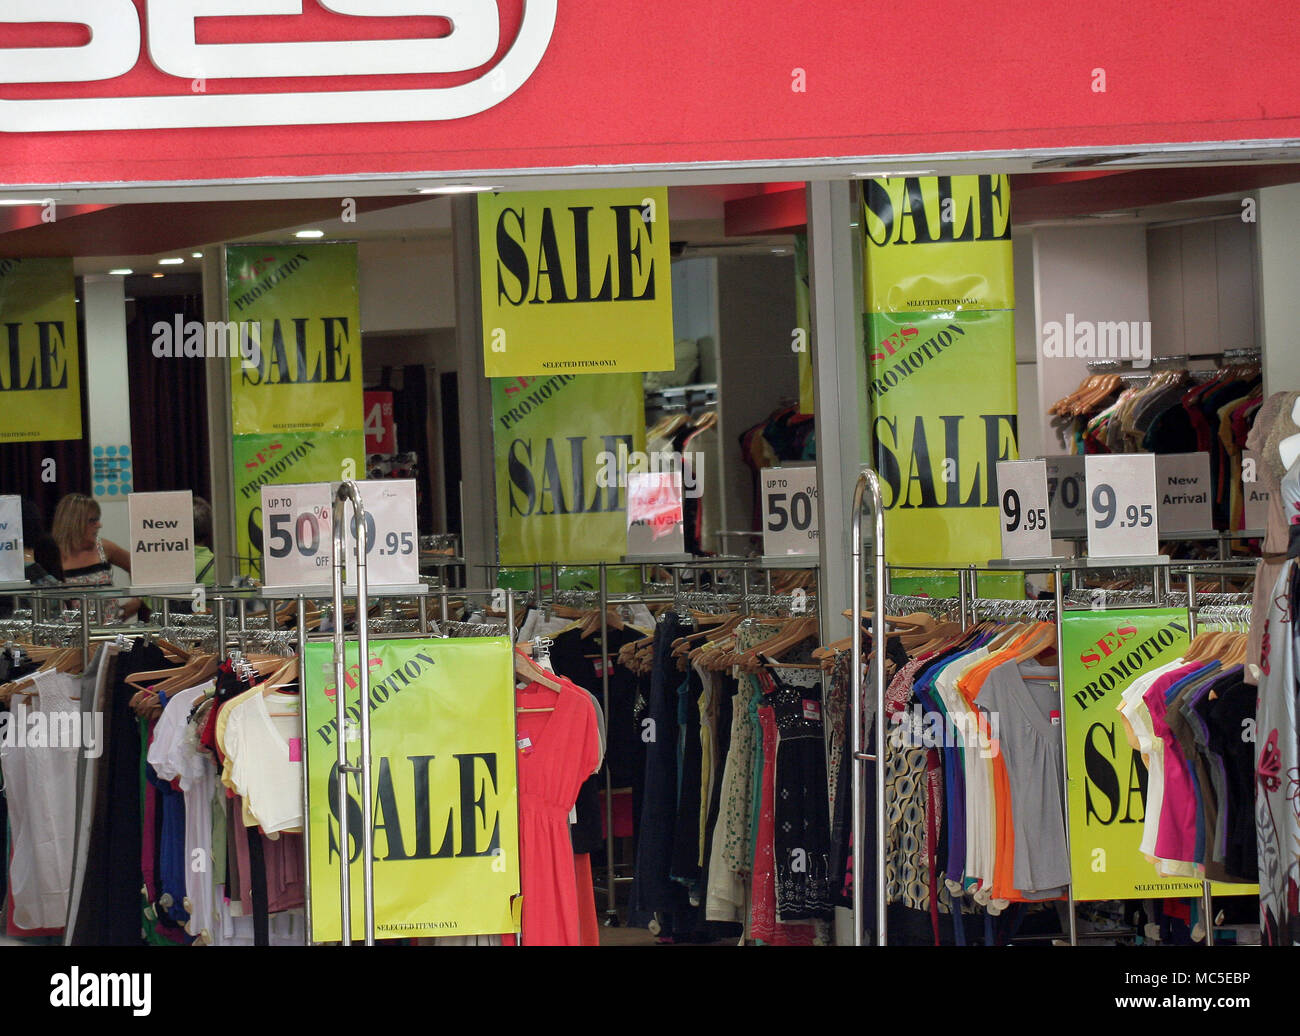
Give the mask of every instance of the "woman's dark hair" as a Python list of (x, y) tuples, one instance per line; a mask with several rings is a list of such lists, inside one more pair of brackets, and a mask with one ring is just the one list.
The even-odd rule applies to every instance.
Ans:
[(212, 547), (212, 512), (210, 504), (203, 498), (194, 495), (193, 502), (194, 544)]
[(40, 512), (34, 503), (24, 498), (22, 502), (23, 535), (24, 546), (32, 550), (35, 563), (56, 579), (62, 581), (63, 575), (60, 550), (53, 538), (46, 529)]

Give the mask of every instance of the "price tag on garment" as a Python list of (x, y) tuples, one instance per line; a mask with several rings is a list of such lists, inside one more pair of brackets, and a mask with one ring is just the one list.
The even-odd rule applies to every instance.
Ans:
[(1003, 559), (1036, 558), (1046, 557), (1052, 554), (1046, 463), (1042, 460), (997, 462), (996, 467), (997, 489), (1001, 512), (1000, 525)]
[[(417, 527), (416, 485), (414, 480), (377, 479), (356, 482), (365, 513), (367, 533), (367, 582), (370, 587), (399, 586), (414, 586), (420, 584)], [(347, 508), (347, 551), (344, 562), (349, 586), (355, 584), (354, 560), (356, 556), (357, 523), (350, 504)]]
[(661, 471), (657, 472), (628, 472), (627, 477), (627, 546), (626, 555), (639, 557), (659, 554), (676, 555), (685, 554), (682, 476), (681, 471)]
[(1056, 536), (1083, 536), (1086, 530), (1086, 494), (1085, 457), (1076, 455), (1051, 456), (1045, 459), (1049, 504), (1049, 523)]
[(0, 583), (15, 583), (25, 581), (24, 545), (23, 540), (21, 508), (21, 497), (14, 495), (0, 496)]
[(1158, 555), (1157, 499), (1154, 455), (1088, 455), (1086, 459), (1088, 553), (1090, 557), (1148, 557)]
[(1157, 521), (1160, 534), (1166, 537), (1175, 532), (1204, 531), (1214, 529), (1211, 502), (1210, 460), (1207, 452), (1157, 455), (1155, 459), (1158, 496)]
[(130, 493), (128, 500), (132, 584), (143, 587), (193, 587), (195, 583), (193, 524), (193, 494), (189, 491)]
[(333, 558), (332, 486), (328, 483), (261, 486), (263, 525), (263, 551), (264, 585), (274, 587), (318, 586), (331, 582)]
[(1242, 453), (1242, 477), (1245, 511), (1245, 528), (1249, 530), (1266, 530), (1268, 526), (1268, 516), (1271, 503), (1271, 494), (1263, 477), (1262, 458), (1252, 451), (1247, 450)]
[(819, 551), (819, 531), (818, 508), (819, 488), (816, 468), (810, 465), (768, 468), (761, 471), (764, 556), (799, 555), (816, 555)]

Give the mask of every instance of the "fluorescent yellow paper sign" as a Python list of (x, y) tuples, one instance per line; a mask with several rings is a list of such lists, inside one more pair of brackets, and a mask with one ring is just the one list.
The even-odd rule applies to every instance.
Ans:
[(487, 377), (659, 371), (674, 369), (670, 239), (666, 188), (562, 192), (503, 193), (479, 196), (478, 204), (484, 361)]

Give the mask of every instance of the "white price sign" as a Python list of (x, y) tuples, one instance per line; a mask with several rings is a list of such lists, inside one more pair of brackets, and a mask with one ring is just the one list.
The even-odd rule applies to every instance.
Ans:
[(264, 585), (274, 587), (318, 586), (330, 583), (333, 560), (332, 491), (329, 483), (262, 486), (263, 547)]
[(627, 504), (627, 555), (640, 557), (658, 554), (679, 555), (685, 553), (682, 476), (680, 471), (660, 472), (629, 472), (628, 477)]
[(818, 498), (819, 494), (816, 467), (802, 467), (765, 468), (761, 474), (764, 554), (768, 556), (815, 555), (819, 550)]
[(1046, 465), (1042, 460), (1006, 461), (995, 464), (1001, 517), (1000, 527), (1003, 559), (1046, 558), (1051, 554), (1051, 533), (1049, 522), (1048, 488)]
[[(417, 528), (416, 484), (414, 480), (380, 479), (355, 482), (364, 509), (367, 532), (367, 583), (370, 587), (393, 586), (413, 586), (419, 584), (419, 554)], [(347, 549), (344, 561), (349, 585), (356, 583), (353, 560), (356, 556), (357, 520), (349, 503), (345, 508)]]
[(1051, 527), (1057, 536), (1083, 535), (1086, 528), (1086, 494), (1085, 457), (1076, 455), (1047, 457), (1045, 461), (1049, 502), (1049, 518)]
[(1176, 532), (1202, 531), (1212, 529), (1210, 457), (1207, 452), (1157, 455), (1156, 462), (1158, 497), (1158, 525), (1161, 535), (1167, 536)]
[(0, 583), (17, 583), (26, 581), (21, 508), (21, 497), (14, 495), (0, 496)]
[(194, 558), (193, 519), (193, 500), (191, 491), (131, 493), (128, 500), (132, 584), (143, 587), (192, 587), (195, 583), (196, 568)]
[(1268, 528), (1268, 517), (1271, 501), (1271, 493), (1267, 484), (1263, 479), (1261, 469), (1262, 459), (1252, 451), (1247, 450), (1242, 453), (1242, 477), (1245, 502), (1245, 528), (1249, 530), (1263, 530)]
[(1159, 547), (1157, 520), (1155, 456), (1135, 455), (1090, 455), (1086, 457), (1088, 552), (1091, 557), (1148, 557), (1158, 555)]

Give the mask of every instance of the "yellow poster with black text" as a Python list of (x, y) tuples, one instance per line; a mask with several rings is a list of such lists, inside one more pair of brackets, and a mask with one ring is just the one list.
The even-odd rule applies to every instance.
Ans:
[(1005, 175), (901, 177), (863, 180), (863, 234), (865, 250), (866, 308), (871, 313), (927, 312), (961, 310), (1010, 310), (1015, 306), (1011, 233), (1009, 177)]
[(485, 372), (488, 377), (544, 376), (559, 373), (619, 373), (670, 370), (674, 367), (671, 260), (667, 188), (483, 194), (478, 199), (481, 298)]
[(82, 435), (79, 354), (73, 263), (72, 258), (0, 259), (0, 347), (4, 348), (0, 365), (0, 442), (24, 442), (80, 439)]
[[(508, 638), (371, 641), (369, 664), (375, 915), (377, 939), (483, 935), (514, 932), (510, 901), (519, 893), (518, 811), (513, 662)], [(312, 941), (329, 942), (341, 939), (339, 817), (347, 809), (353, 940), (364, 937), (361, 775), (350, 774), (345, 804), (337, 792), (338, 738), (332, 644), (308, 644), (302, 664), (308, 737), (306, 764), (309, 802), (308, 847), (312, 894)], [(354, 648), (345, 675), (348, 725), (359, 724), (359, 666)], [(359, 741), (349, 739), (348, 764), (357, 766)]]
[(606, 375), (561, 374), (546, 378), (493, 379), (492, 387), (499, 557), (501, 565), (524, 565), (536, 563), (618, 561), (626, 554), (626, 469), (635, 470), (645, 451), (644, 393), (640, 374)]
[(995, 480), (995, 463), (1018, 457), (1013, 312), (1005, 311), (896, 315), (872, 314), (868, 321), (868, 394), (872, 409), (872, 443), (886, 517), (886, 547), (889, 563), (918, 566), (981, 564), (1000, 556), (999, 514)]
[[(1076, 900), (1196, 897), (1202, 893), (1202, 878), (1187, 868), (1158, 862), (1142, 849), (1150, 799), (1150, 754), (1158, 743), (1165, 767), (1174, 760), (1158, 737), (1145, 747), (1118, 708), (1133, 684), (1180, 659), (1190, 643), (1186, 609), (1125, 609), (1066, 613), (1062, 626), (1066, 764), (1068, 768), (1071, 868)], [(1212, 882), (1215, 895), (1255, 895), (1258, 885)]]
[(226, 342), (253, 343), (237, 350), (227, 345), (231, 368), (232, 428), (233, 435), (351, 431), (363, 429), (363, 376), (356, 245), (351, 243), (229, 246), (226, 250), (227, 294)]
[(796, 338), (794, 345), (796, 353), (799, 382), (799, 414), (815, 414), (815, 392), (811, 345), (810, 278), (807, 234), (796, 234), (795, 239), (795, 260)]
[(233, 441), (233, 463), (236, 542), (240, 573), (263, 579), (261, 560), (263, 549), (261, 486), (341, 481), (348, 472), (359, 474), (365, 472), (364, 431), (355, 430), (338, 432), (290, 433), (234, 436)]

